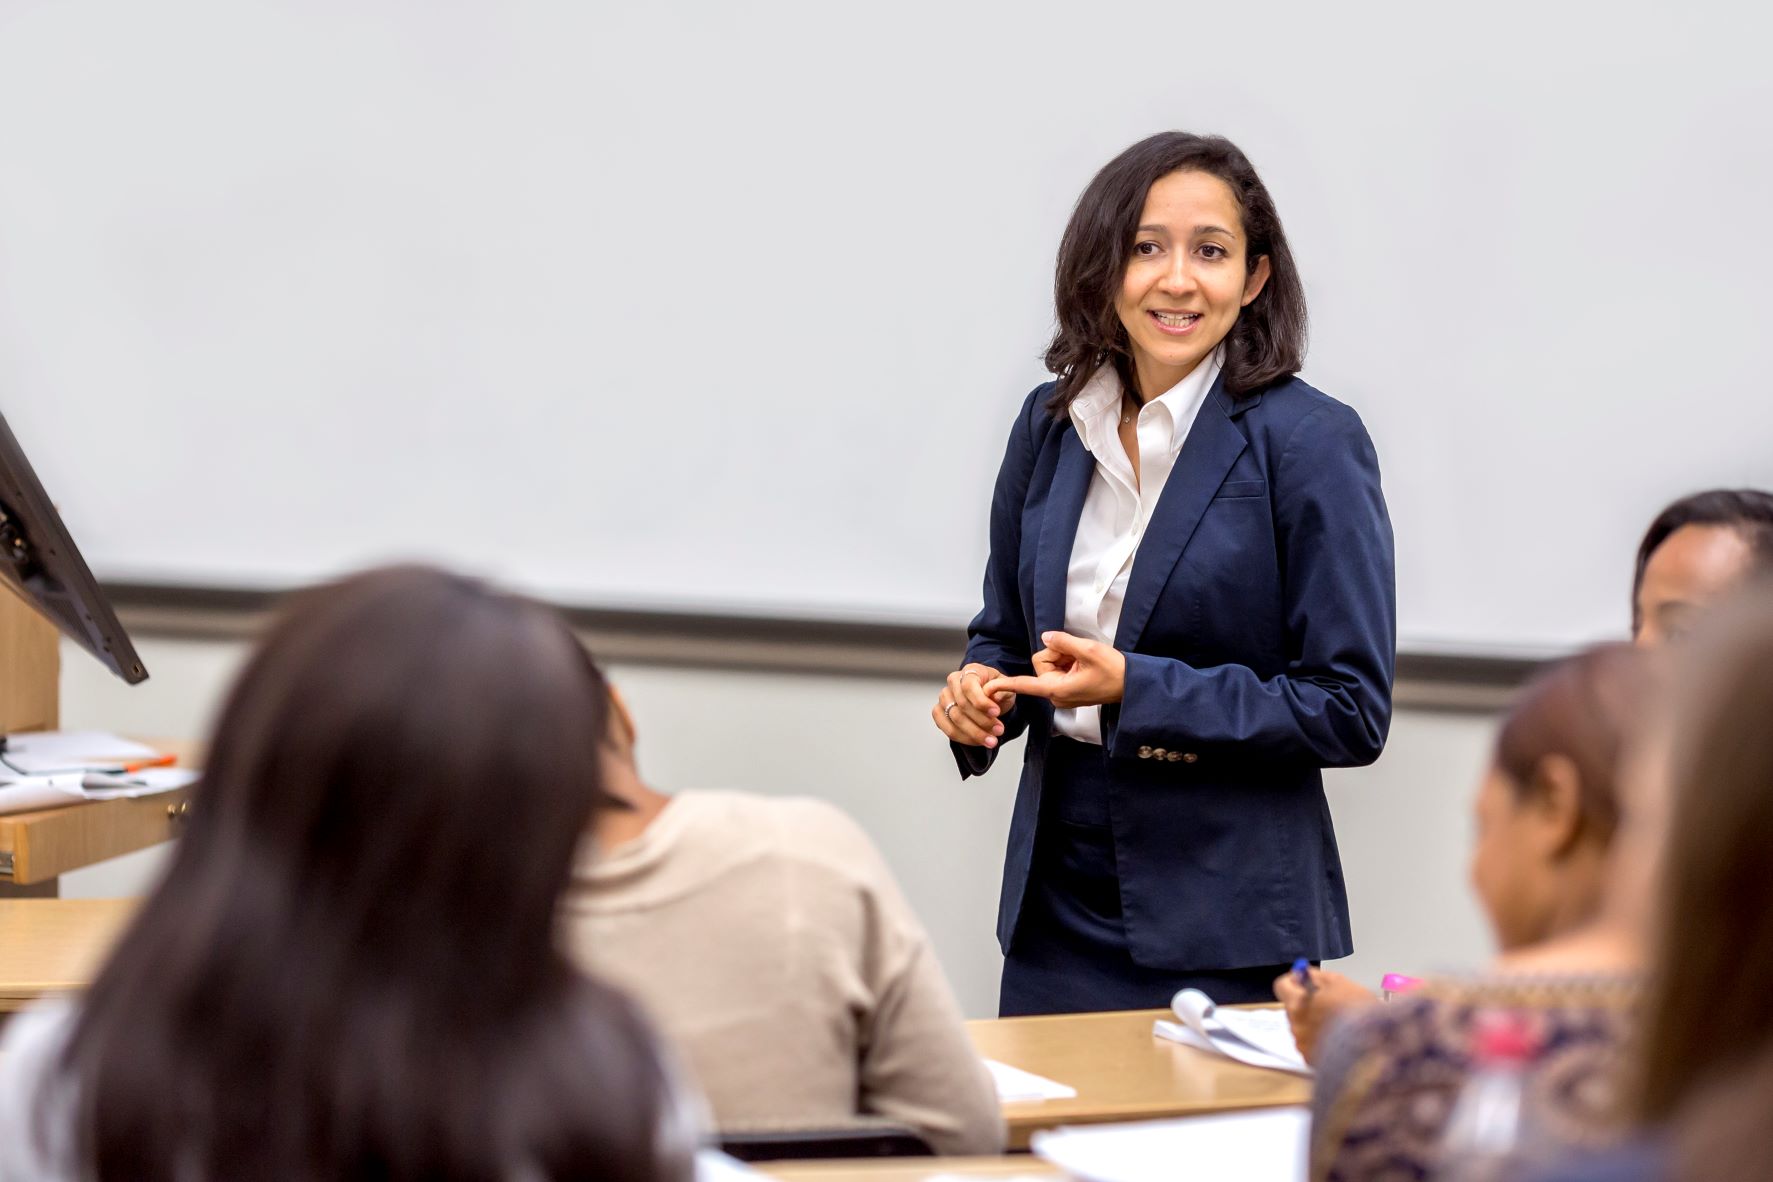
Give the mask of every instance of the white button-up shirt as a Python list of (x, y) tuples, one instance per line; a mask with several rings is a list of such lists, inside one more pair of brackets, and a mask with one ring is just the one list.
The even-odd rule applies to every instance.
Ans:
[[(1136, 425), (1139, 465), (1137, 478), (1119, 436), (1120, 417), (1125, 413), (1122, 385), (1113, 365), (1101, 365), (1070, 405), (1069, 415), (1082, 443), (1097, 461), (1082, 511), (1068, 567), (1064, 629), (1072, 635), (1112, 644), (1121, 615), (1127, 584), (1140, 541), (1181, 449), (1221, 367), (1221, 353), (1217, 349), (1179, 383), (1139, 409)], [(1103, 741), (1099, 706), (1055, 710), (1054, 730), (1072, 739), (1100, 745)]]

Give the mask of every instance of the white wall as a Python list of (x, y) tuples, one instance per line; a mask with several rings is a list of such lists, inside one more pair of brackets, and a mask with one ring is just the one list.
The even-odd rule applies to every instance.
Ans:
[[(641, 726), (641, 770), (661, 789), (723, 785), (773, 793), (807, 793), (834, 801), (856, 816), (879, 843), (928, 929), (969, 1016), (994, 1014), (999, 962), (992, 934), (1005, 831), (1020, 758), (1018, 744), (988, 777), (961, 783), (927, 713), (936, 686), (909, 681), (612, 666), (609, 672), (627, 693)], [(1335, 966), (1373, 983), (1381, 973), (1473, 964), (1487, 954), (1488, 938), (1464, 884), (1468, 804), (1494, 724), (1489, 716), (1408, 710), (1398, 713), (1386, 755), (1372, 768), (1329, 773), (1328, 785), (1350, 887), (1357, 954)], [(245, 652), (242, 644), (145, 639), (138, 644), (152, 680), (127, 688), (79, 651), (65, 646), (63, 716), (66, 727), (103, 727), (147, 736), (198, 737)], [(65, 876), (64, 894), (126, 894), (141, 890), (165, 855), (153, 850)]]
[(1762, 347), (1773, 236), (1773, 75), (1765, 61), (1773, 8), (1731, 0), (1596, 3), (1249, 0), (1209, 7), (1073, 0), (603, 4), (579, 1), (7, 0), (0, 26), (0, 398), (97, 569), (110, 578), (283, 586), (391, 554), (446, 557), (575, 604), (695, 606), (961, 623), (975, 609), (989, 487), (1013, 410), (1041, 373), (1054, 251), (1071, 204), (1096, 168), (1132, 141), (1170, 126), (1226, 133), (1246, 148), (1274, 191), (1310, 294), (1314, 333), (1305, 376), (1361, 411), (1379, 448), (1397, 530), (1400, 633), (1407, 649), (1563, 647), (1624, 629), (1626, 555), (1657, 506), (1698, 486), (1773, 482), (1773, 414)]

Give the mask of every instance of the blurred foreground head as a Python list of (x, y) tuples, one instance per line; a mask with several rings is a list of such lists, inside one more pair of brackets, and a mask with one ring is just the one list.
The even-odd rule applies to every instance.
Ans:
[[(499, 930), (479, 937), (536, 951), (547, 949), (553, 906), (568, 870), (577, 838), (602, 800), (599, 757), (607, 724), (608, 692), (601, 675), (560, 618), (545, 607), (448, 573), (418, 566), (375, 570), (295, 597), (234, 687), (217, 725), (202, 788), (179, 854), (189, 873), (299, 885), (299, 914), (321, 915), (357, 957), (396, 954), (442, 914), (471, 927), (497, 918)], [(477, 991), (499, 990), (503, 974), (527, 975), (524, 966), (489, 964), (476, 971)]]
[(648, 1034), (625, 1001), (578, 976), (554, 946), (554, 913), (582, 834), (604, 799), (599, 758), (608, 723), (606, 684), (559, 616), (544, 607), (432, 568), (400, 567), (368, 572), (292, 597), (241, 676), (221, 713), (189, 822), (167, 873), (89, 995), (66, 1062), (80, 1099), (80, 1158), (101, 1178), (218, 1180), (225, 1177), (530, 1178), (657, 1179), (675, 1169), (658, 1132), (669, 1120), (668, 1091)]
[(1773, 1177), (1773, 1125), (1767, 1120), (1769, 1096), (1773, 1096), (1773, 1006), (1768, 1003), (1768, 982), (1773, 980), (1773, 878), (1768, 871), (1768, 851), (1773, 848), (1773, 585), (1762, 582), (1707, 624), (1686, 659), (1671, 730), (1668, 764), (1672, 800), (1641, 1076), (1641, 1111), (1651, 1124), (1675, 1121), (1679, 1177), (1734, 1182)]

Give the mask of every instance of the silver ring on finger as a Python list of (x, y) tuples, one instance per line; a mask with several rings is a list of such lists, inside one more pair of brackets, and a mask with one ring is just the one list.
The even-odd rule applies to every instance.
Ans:
[(949, 702), (943, 709), (943, 715), (945, 720), (951, 721), (951, 714), (953, 710), (959, 704), (956, 702)]

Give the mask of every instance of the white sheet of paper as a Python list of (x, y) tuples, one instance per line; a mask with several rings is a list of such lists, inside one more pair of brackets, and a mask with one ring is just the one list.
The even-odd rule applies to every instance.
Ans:
[(1219, 1008), (1204, 993), (1188, 988), (1177, 993), (1171, 1006), (1181, 1023), (1158, 1020), (1154, 1025), (1154, 1034), (1198, 1049), (1209, 1050), (1252, 1066), (1282, 1070), (1308, 1076), (1314, 1074), (1296, 1047), (1286, 1015), (1282, 1010), (1239, 1010)]
[(118, 774), (74, 773), (17, 777), (0, 783), (0, 815), (60, 807), (76, 803), (148, 796), (186, 787), (200, 778), (196, 770), (178, 768), (148, 768), (132, 773)]
[(695, 1182), (747, 1182), (751, 1180), (763, 1180), (767, 1177), (747, 1164), (717, 1150), (704, 1148), (696, 1153), (694, 1162)]
[(1241, 1182), (1300, 1182), (1308, 1176), (1309, 1112), (1301, 1106), (1249, 1112), (1148, 1122), (1071, 1127), (1035, 1133), (1030, 1144), (1035, 1154), (1077, 1177), (1095, 1182), (1176, 1182), (1237, 1179)]
[(11, 772), (22, 775), (111, 766), (135, 760), (153, 758), (159, 753), (147, 746), (106, 732), (90, 731), (56, 731), (52, 732), (24, 732), (8, 736), (4, 755)]
[(1001, 1102), (1039, 1101), (1076, 1098), (1076, 1089), (1050, 1079), (995, 1060), (985, 1059), (985, 1063), (993, 1078)]
[(35, 776), (18, 778), (0, 784), (0, 814), (17, 813), (64, 806), (85, 799), (79, 774), (59, 776)]

